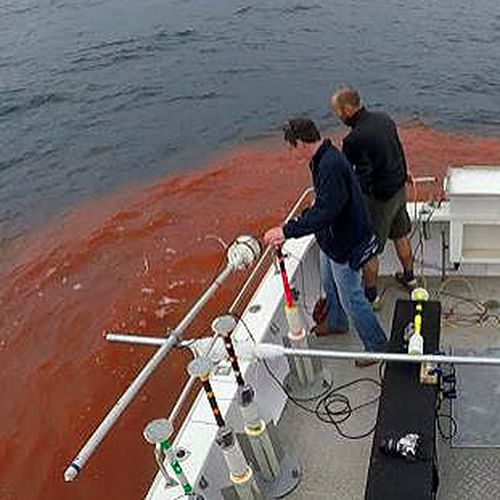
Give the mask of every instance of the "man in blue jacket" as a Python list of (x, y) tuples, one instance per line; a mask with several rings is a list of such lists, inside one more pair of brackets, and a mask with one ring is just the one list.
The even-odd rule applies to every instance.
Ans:
[[(321, 250), (321, 262), (323, 282), (327, 284), (328, 324), (331, 331), (348, 331), (350, 319), (354, 325), (367, 351), (377, 351), (385, 349), (386, 337), (365, 295), (361, 282), (360, 269), (376, 252), (378, 245), (377, 239), (372, 230), (370, 218), (357, 177), (347, 159), (328, 139), (322, 140), (316, 125), (310, 119), (298, 118), (289, 120), (284, 129), (285, 141), (289, 143), (299, 157), (308, 160), (316, 195), (314, 204), (300, 216), (282, 226), (274, 227), (266, 232), (264, 238), (266, 244), (281, 245), (287, 238), (298, 238), (314, 233)], [(357, 362), (358, 367), (369, 364)]]

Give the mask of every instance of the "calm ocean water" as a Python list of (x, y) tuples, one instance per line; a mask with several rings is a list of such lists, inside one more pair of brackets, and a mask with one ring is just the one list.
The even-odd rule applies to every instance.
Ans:
[(73, 204), (129, 185), (195, 166), (205, 155), (272, 132), (291, 114), (307, 113), (328, 127), (334, 124), (326, 107), (329, 91), (346, 82), (358, 86), (372, 107), (381, 106), (403, 120), (417, 118), (446, 129), (498, 134), (500, 93), (500, 3), (496, 0), (360, 0), (353, 2), (334, 0), (299, 1), (267, 0), (252, 3), (239, 0), (1, 0), (0, 15), (0, 240), (12, 237), (31, 224), (39, 222)]

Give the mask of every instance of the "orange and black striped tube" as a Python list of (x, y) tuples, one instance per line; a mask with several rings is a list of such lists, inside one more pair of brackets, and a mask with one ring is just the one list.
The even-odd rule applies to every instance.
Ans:
[(209, 380), (208, 379), (202, 380), (202, 384), (204, 389), (215, 419), (218, 426), (221, 427), (225, 427), (225, 422), (222, 416), (216, 399)]
[(236, 378), (237, 383), (240, 387), (246, 385), (242, 376), (239, 364), (230, 335), (226, 335), (224, 339), (224, 344), (233, 370)]

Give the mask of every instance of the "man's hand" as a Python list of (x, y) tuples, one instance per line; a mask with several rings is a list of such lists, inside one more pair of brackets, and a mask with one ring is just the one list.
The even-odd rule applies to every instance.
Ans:
[(278, 226), (270, 229), (265, 233), (264, 237), (264, 241), (265, 245), (272, 245), (276, 247), (281, 245), (285, 242), (285, 238), (282, 227)]
[(415, 186), (416, 184), (415, 178), (411, 172), (408, 172), (406, 182), (410, 184), (411, 186)]

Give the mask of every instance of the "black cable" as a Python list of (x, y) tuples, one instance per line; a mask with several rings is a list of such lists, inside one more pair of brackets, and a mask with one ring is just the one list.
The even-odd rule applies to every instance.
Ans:
[[(266, 361), (265, 359), (259, 360), (264, 366), (266, 370), (271, 377), (275, 382), (288, 397), (296, 404), (300, 407), (304, 403), (317, 401), (320, 398), (325, 396), (332, 388), (332, 384), (329, 383), (325, 391), (317, 395), (306, 398), (298, 398), (291, 395), (288, 390), (274, 373), (269, 366)], [(304, 410), (312, 412), (310, 408), (304, 406)]]
[(334, 388), (324, 397), (320, 399), (316, 407), (315, 411), (318, 418), (325, 423), (333, 424), (339, 434), (346, 439), (353, 440), (357, 440), (362, 439), (372, 434), (376, 428), (376, 420), (373, 426), (367, 431), (357, 435), (348, 434), (339, 426), (353, 416), (355, 412), (377, 403), (380, 398), (380, 393), (375, 397), (365, 402), (353, 407), (348, 397), (344, 394), (337, 392), (339, 391), (365, 382), (374, 384), (381, 390), (381, 384), (373, 378), (358, 378), (348, 383)]
[[(440, 387), (438, 397), (438, 403), (436, 409), (436, 416), (437, 428), (441, 437), (446, 441), (450, 441), (454, 439), (458, 432), (458, 424), (455, 418), (453, 417), (451, 409), (451, 398), (450, 401), (450, 411), (444, 414), (441, 410), (443, 402), (447, 399), (445, 394), (448, 392), (456, 393), (456, 370), (454, 365), (450, 365), (450, 373), (447, 374), (448, 380), (453, 380), (450, 382), (445, 382), (442, 374), (440, 377)], [(442, 424), (442, 419), (449, 420), (450, 428), (448, 432), (445, 431)], [(449, 384), (448, 389), (443, 387), (443, 382)]]
[(292, 402), (299, 408), (308, 413), (313, 415), (324, 423), (333, 425), (340, 436), (349, 440), (357, 440), (362, 439), (372, 434), (376, 427), (376, 423), (367, 431), (358, 435), (349, 434), (342, 430), (341, 425), (354, 415), (355, 412), (378, 402), (380, 398), (380, 394), (370, 400), (353, 407), (347, 395), (338, 392), (344, 389), (366, 382), (374, 384), (381, 389), (381, 383), (373, 378), (359, 378), (352, 381), (336, 387), (331, 386), (324, 394), (309, 399), (309, 401), (317, 401), (316, 405), (312, 408), (303, 404), (307, 399), (301, 400), (291, 395), (285, 387), (272, 371), (266, 362), (262, 360), (264, 366), (271, 377)]
[(250, 329), (246, 323), (241, 316), (235, 313), (230, 314), (239, 322), (241, 322), (246, 330), (250, 338), (253, 342), (255, 344), (257, 343), (255, 338)]
[[(443, 413), (437, 413), (437, 426), (440, 436), (446, 441), (452, 441), (455, 437), (458, 432), (458, 425), (455, 419), (451, 414), (452, 413), (447, 414)], [(450, 429), (447, 433), (443, 428), (441, 422), (442, 419), (449, 419), (450, 423)]]
[[(420, 212), (415, 219), (415, 223), (413, 229), (410, 234), (408, 238), (411, 240), (414, 235), (418, 232), (418, 242), (413, 250), (412, 263), (412, 267), (415, 264), (419, 250), (421, 255), (421, 264), (422, 272), (423, 274), (424, 254), (424, 241), (425, 239), (423, 229), (420, 225), (423, 223), (429, 224), (431, 220), (438, 208), (439, 208), (440, 204), (437, 204), (433, 206), (428, 214)], [(425, 222), (423, 220), (423, 215), (427, 215)]]
[(385, 372), (384, 374), (384, 369), (386, 365), (386, 361), (381, 361), (379, 364), (378, 369), (378, 373), (381, 384), (384, 380), (384, 378)]
[[(374, 378), (364, 377), (356, 379), (336, 387), (331, 385), (321, 394), (310, 398), (300, 399), (291, 395), (287, 389), (273, 372), (264, 359), (261, 362), (270, 376), (290, 400), (293, 403), (299, 408), (308, 413), (313, 415), (324, 423), (333, 425), (340, 436), (349, 440), (358, 440), (369, 436), (375, 431), (376, 423), (367, 431), (363, 433), (355, 435), (347, 433), (340, 427), (358, 411), (374, 404), (378, 402), (380, 398), (380, 393), (375, 397), (356, 406), (352, 406), (350, 399), (346, 395), (338, 392), (362, 383), (370, 383), (376, 385), (381, 391), (382, 383)], [(253, 342), (255, 343), (255, 339), (248, 326), (242, 318), (236, 316), (245, 328)], [(316, 401), (316, 405), (312, 408), (303, 403)], [(383, 368), (379, 368), (381, 374)]]
[[(267, 364), (265, 360), (260, 360), (264, 365), (266, 369), (270, 375), (274, 380), (280, 386), (287, 396), (293, 399), (293, 397), (289, 395), (286, 389), (272, 371)], [(306, 398), (295, 398), (295, 401), (300, 402), (309, 402), (314, 401), (325, 395), (332, 388), (331, 384), (328, 384), (328, 386), (323, 393), (312, 397)], [(257, 343), (255, 338), (247, 324), (242, 317), (234, 313), (232, 315), (240, 322), (242, 323), (248, 334), (250, 338), (255, 345)]]

